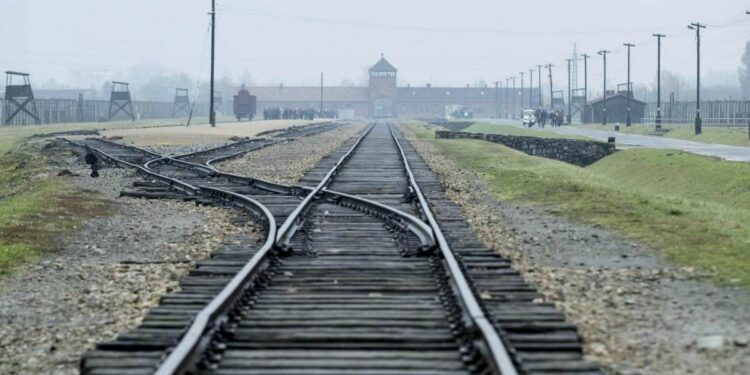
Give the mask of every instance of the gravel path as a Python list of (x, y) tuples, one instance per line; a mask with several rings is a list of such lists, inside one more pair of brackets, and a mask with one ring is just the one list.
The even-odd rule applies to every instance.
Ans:
[(585, 351), (589, 358), (600, 363), (608, 372), (627, 374), (742, 374), (750, 367), (750, 324), (750, 291), (717, 287), (698, 281), (700, 276), (696, 270), (669, 265), (656, 251), (594, 226), (571, 221), (559, 216), (554, 209), (527, 206), (514, 202), (498, 202), (478, 176), (457, 167), (453, 161), (439, 154), (428, 142), (417, 140), (404, 129), (411, 142), (446, 187), (449, 197), (459, 205), (482, 241), (512, 259), (525, 278), (565, 311), (570, 321), (578, 325), (585, 342)]
[(219, 163), (216, 167), (224, 172), (262, 179), (281, 184), (291, 185), (296, 184), (306, 171), (314, 167), (322, 158), (338, 149), (346, 141), (361, 131), (365, 125), (361, 123), (346, 125), (338, 129), (278, 144), (247, 154), (243, 157)]
[(109, 200), (110, 212), (108, 216), (91, 219), (78, 226), (76, 233), (61, 239), (59, 247), (52, 255), (22, 267), (12, 275), (3, 278), (0, 293), (0, 374), (76, 374), (80, 355), (97, 342), (110, 340), (118, 334), (136, 326), (149, 308), (156, 304), (160, 296), (176, 288), (177, 282), (197, 260), (204, 258), (221, 243), (232, 242), (233, 236), (252, 235), (250, 225), (236, 224), (236, 212), (214, 207), (198, 207), (193, 203), (178, 201), (160, 201), (125, 198), (114, 199), (122, 187), (127, 187), (138, 177), (123, 169), (102, 169), (100, 179), (90, 179), (79, 161), (63, 151), (55, 158), (59, 167), (79, 175), (67, 177), (77, 186), (96, 192), (104, 199)]

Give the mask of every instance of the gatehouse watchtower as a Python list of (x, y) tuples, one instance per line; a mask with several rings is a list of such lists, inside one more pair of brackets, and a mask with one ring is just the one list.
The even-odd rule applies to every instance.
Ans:
[(377, 118), (389, 118), (398, 116), (396, 112), (397, 107), (396, 103), (398, 95), (397, 90), (397, 69), (386, 60), (381, 53), (381, 59), (373, 66), (369, 70), (369, 107), (370, 117)]

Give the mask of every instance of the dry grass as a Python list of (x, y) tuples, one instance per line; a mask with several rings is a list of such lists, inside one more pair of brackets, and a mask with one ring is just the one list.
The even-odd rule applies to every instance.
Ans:
[[(527, 155), (494, 143), (475, 140), (432, 140), (433, 144), (441, 154), (454, 160), (461, 167), (472, 171), (486, 181), (498, 199), (553, 206), (563, 215), (579, 221), (597, 224), (654, 247), (678, 264), (695, 267), (712, 272), (717, 283), (750, 287), (750, 224), (750, 164), (733, 162), (673, 151), (635, 149), (618, 152), (586, 168), (582, 168), (556, 161)], [(410, 126), (419, 138), (433, 139), (435, 133), (413, 122)]]

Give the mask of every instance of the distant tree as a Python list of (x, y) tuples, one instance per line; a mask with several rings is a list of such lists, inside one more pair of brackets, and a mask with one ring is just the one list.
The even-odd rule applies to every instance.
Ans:
[(38, 88), (43, 89), (70, 89), (69, 85), (65, 84), (61, 84), (57, 82), (54, 78), (50, 78), (48, 81), (43, 83), (38, 86)]
[(140, 100), (152, 101), (171, 102), (174, 98), (175, 88), (189, 88), (191, 97), (195, 94), (192, 89), (194, 82), (187, 74), (176, 74), (174, 75), (162, 75), (154, 76), (140, 86), (130, 87), (135, 92), (132, 94)]
[(680, 95), (680, 89), (682, 85), (684, 79), (678, 75), (669, 71), (662, 71), (661, 81), (662, 89), (662, 100), (668, 100), (670, 93), (675, 93), (675, 99), (679, 101)]
[(738, 69), (740, 85), (741, 85), (742, 93), (745, 98), (750, 98), (750, 42), (746, 42), (745, 49), (741, 61), (741, 65), (739, 69)]
[(105, 81), (102, 86), (101, 90), (99, 94), (100, 99), (105, 100), (109, 100), (111, 95), (112, 85), (111, 81)]
[(247, 87), (256, 86), (256, 83), (250, 73), (246, 71), (244, 71), (239, 77), (237, 82), (237, 86), (241, 86), (243, 84)]
[(474, 87), (477, 88), (482, 88), (489, 87), (484, 79), (480, 79), (474, 83)]

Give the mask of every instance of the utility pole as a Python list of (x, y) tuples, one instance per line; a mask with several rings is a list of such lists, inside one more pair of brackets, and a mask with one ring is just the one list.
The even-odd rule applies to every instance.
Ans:
[(320, 89), (320, 115), (322, 118), (323, 108), (323, 92), (324, 78), (324, 74), (325, 73), (321, 72)]
[(604, 57), (603, 58), (603, 102), (602, 125), (607, 125), (607, 101), (606, 78), (606, 55), (612, 51), (605, 50), (601, 50), (596, 53)]
[(529, 69), (530, 91), (529, 92), (529, 109), (533, 109), (533, 104), (532, 100), (533, 96), (532, 94), (533, 90), (533, 74), (534, 70), (533, 69)]
[(632, 122), (631, 117), (631, 104), (632, 86), (630, 74), (631, 70), (630, 71), (631, 53), (631, 47), (634, 47), (636, 45), (629, 43), (622, 44), (627, 47), (627, 104), (626, 123), (626, 127), (630, 127)]
[(523, 72), (519, 72), (520, 76), (521, 95), (520, 103), (520, 107), (522, 108), (524, 104), (524, 93), (523, 95), (524, 89), (524, 75), (527, 73)]
[(657, 33), (652, 35), (657, 38), (657, 105), (656, 122), (655, 129), (661, 129), (662, 120), (661, 113), (661, 39), (667, 35)]
[(695, 22), (697, 23), (692, 23), (687, 27), (692, 30), (696, 30), (697, 54), (697, 71), (696, 94), (696, 104), (695, 131), (695, 135), (698, 135), (702, 133), (702, 122), (700, 108), (700, 32), (701, 28), (706, 28), (706, 25)]
[(513, 91), (512, 100), (511, 119), (515, 119), (516, 114), (515, 113), (516, 109), (516, 105), (515, 102), (517, 94), (516, 87), (516, 78), (514, 75), (511, 79), (513, 83)]
[(498, 95), (498, 99), (497, 110), (498, 116), (497, 114), (498, 119), (501, 118), (502, 114), (502, 107), (501, 109), (502, 104), (503, 92), (502, 79), (498, 81), (497, 81), (500, 88)]
[(499, 119), (499, 81), (495, 81), (495, 88), (494, 107), (495, 117)]
[(567, 123), (570, 125), (572, 121), (572, 114), (571, 116), (572, 108), (572, 102), (571, 79), (571, 63), (574, 59), (566, 59), (567, 64), (568, 82), (568, 102), (567, 119)]
[(507, 119), (510, 113), (510, 102), (508, 99), (508, 89), (510, 89), (510, 77), (509, 77), (505, 79), (505, 118)]
[(587, 88), (587, 61), (590, 56), (586, 54), (584, 54), (580, 55), (584, 58), (584, 106), (583, 104), (584, 111), (582, 115), (582, 122), (585, 123), (587, 122), (586, 116), (587, 100), (588, 95)]
[(552, 70), (551, 70), (554, 65), (550, 63), (544, 66), (548, 69), (548, 75), (550, 87), (550, 110), (553, 110), (553, 87), (552, 74)]
[(538, 88), (539, 108), (543, 108), (542, 92), (542, 88), (541, 71), (542, 65), (536, 65), (538, 70)]
[(211, 127), (215, 127), (216, 123), (214, 105), (214, 95), (215, 85), (214, 81), (215, 73), (215, 23), (216, 17), (215, 4), (215, 0), (212, 0), (211, 21), (211, 56), (210, 79), (210, 87), (209, 122), (211, 125)]

